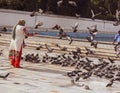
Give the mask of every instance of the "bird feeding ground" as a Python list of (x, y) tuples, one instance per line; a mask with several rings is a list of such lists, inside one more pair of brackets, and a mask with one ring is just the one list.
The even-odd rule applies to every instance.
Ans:
[[(84, 80), (79, 79), (81, 80), (76, 84), (71, 84), (71, 79), (66, 76), (66, 72), (73, 70), (71, 67), (63, 67), (55, 65), (38, 63), (34, 64), (29, 62), (26, 62), (22, 60), (21, 65), (24, 68), (20, 69), (14, 68), (11, 67), (7, 58), (8, 56), (7, 54), (8, 50), (8, 46), (4, 46), (2, 44), (0, 47), (5, 49), (4, 52), (3, 52), (6, 57), (0, 56), (0, 75), (4, 73), (10, 73), (10, 74), (6, 79), (0, 78), (0, 89), (2, 93), (119, 93), (120, 91), (119, 86), (120, 88), (119, 82), (115, 82), (112, 87), (106, 87), (106, 86), (109, 82), (109, 80), (102, 78), (98, 78), (93, 76), (88, 79)], [(38, 51), (34, 49), (30, 48), (26, 48), (23, 50), (23, 54), (33, 53), (37, 54), (36, 53), (44, 54), (44, 52), (46, 53), (47, 51), (41, 51), (43, 50)], [(39, 39), (36, 37), (32, 37), (27, 40), (26, 39), (26, 43), (29, 39), (32, 43), (34, 39), (34, 42), (39, 40), (39, 42), (42, 41), (46, 42), (50, 41), (49, 38), (43, 38)], [(81, 43), (81, 42), (79, 43), (75, 41), (75, 42), (71, 43), (77, 46), (80, 45), (86, 46), (90, 44), (85, 42)], [(104, 46), (104, 48), (110, 48), (112, 49), (113, 47), (109, 45), (111, 47), (109, 47), (106, 45), (100, 45), (99, 48)], [(64, 44), (63, 43), (67, 44), (69, 42), (61, 40), (60, 40), (61, 42), (58, 43)], [(58, 42), (58, 40), (59, 39), (55, 39), (54, 42)], [(9, 37), (5, 35), (4, 38), (8, 38)], [(49, 53), (52, 55), (53, 57), (53, 53)], [(99, 62), (94, 60), (96, 64), (96, 62)], [(51, 42), (53, 42), (52, 39)], [(115, 62), (118, 63), (120, 62)]]
[[(68, 69), (68, 67), (66, 71), (65, 70), (65, 69), (61, 67), (61, 68), (57, 66), (52, 66), (45, 64), (35, 64), (22, 61), (21, 64), (23, 68), (14, 68), (10, 66), (8, 59), (7, 59), (4, 57), (0, 56), (1, 61), (0, 62), (0, 74), (3, 73), (10, 73), (10, 74), (6, 79), (0, 78), (0, 89), (1, 93), (120, 93), (120, 88), (119, 90), (120, 84), (117, 82), (115, 83), (113, 87), (105, 87), (108, 82), (107, 80), (97, 78), (93, 77), (91, 77), (90, 79), (83, 81), (85, 80), (80, 80), (80, 82), (76, 84), (75, 85), (71, 84), (70, 80), (71, 79), (66, 76), (66, 72)], [(90, 89), (89, 90), (84, 86), (89, 86)]]

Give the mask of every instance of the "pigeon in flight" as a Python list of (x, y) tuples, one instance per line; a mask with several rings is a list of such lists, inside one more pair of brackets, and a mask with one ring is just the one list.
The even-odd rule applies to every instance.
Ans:
[(43, 25), (43, 22), (37, 22), (35, 25), (35, 29), (39, 28), (38, 27)]
[(78, 31), (77, 27), (78, 29), (79, 23), (77, 21), (75, 24), (71, 26), (73, 30), (73, 32), (77, 32)]
[(71, 44), (73, 40), (71, 37), (64, 32), (63, 28), (60, 28), (59, 31), (58, 35), (61, 40), (63, 37), (70, 41), (69, 44)]
[(34, 11), (29, 15), (32, 17), (36, 15), (36, 11)]
[(91, 19), (94, 20), (96, 19), (94, 18), (102, 13), (100, 12), (96, 14), (94, 13), (92, 9), (91, 10), (91, 15), (92, 13)]
[(95, 36), (97, 34), (98, 30), (97, 29), (97, 25), (92, 25), (94, 26), (88, 27), (86, 28), (90, 31), (88, 32), (93, 36)]
[(43, 10), (41, 9), (37, 10), (39, 11), (34, 11), (29, 15), (32, 17), (39, 15), (37, 14), (42, 14), (43, 12)]
[(116, 19), (116, 23), (112, 24), (115, 26), (118, 26), (120, 23), (120, 10), (116, 9), (115, 17)]
[(52, 29), (57, 30), (59, 30), (61, 27), (57, 24), (53, 27), (52, 28)]

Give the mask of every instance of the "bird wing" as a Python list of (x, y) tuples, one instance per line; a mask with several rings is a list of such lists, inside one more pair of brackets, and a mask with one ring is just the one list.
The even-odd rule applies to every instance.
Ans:
[(62, 3), (62, 0), (61, 0), (57, 2), (57, 5), (59, 8)]
[(120, 11), (116, 10), (115, 16), (117, 21), (119, 21), (119, 19)]
[(72, 26), (72, 29), (76, 29), (75, 28), (72, 24), (71, 28)]
[(79, 23), (77, 23), (79, 22), (75, 23), (75, 28), (78, 28)]
[(75, 1), (69, 1), (68, 3), (72, 5), (73, 6), (77, 6), (77, 5)]
[(91, 8), (92, 17), (96, 16), (95, 15), (92, 9)]
[(96, 14), (94, 15), (97, 16), (101, 14), (101, 12), (100, 12)]

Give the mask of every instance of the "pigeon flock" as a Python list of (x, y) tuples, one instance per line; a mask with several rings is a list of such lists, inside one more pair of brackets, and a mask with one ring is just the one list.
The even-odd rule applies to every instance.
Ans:
[[(95, 40), (95, 36), (96, 36), (98, 32), (97, 27), (97, 25), (94, 25), (86, 28), (90, 31), (89, 32), (90, 36), (86, 37), (87, 40), (89, 40), (87, 41), (91, 43), (91, 46), (94, 46), (92, 47), (97, 48), (98, 41)], [(59, 39), (66, 38), (69, 42), (70, 40), (69, 44), (71, 44), (73, 41), (72, 37), (65, 32), (63, 27), (61, 27), (61, 26), (57, 24), (51, 28), (54, 30), (58, 30), (58, 35)], [(120, 24), (120, 10), (118, 9), (116, 9), (116, 12), (114, 16), (115, 16), (116, 22), (112, 25), (117, 26)], [(90, 9), (91, 15), (91, 19), (94, 21), (96, 17), (104, 13), (101, 12), (97, 13), (95, 13), (95, 11), (93, 9)], [(79, 23), (77, 22), (76, 21), (74, 25), (71, 25), (71, 29), (73, 33), (74, 33), (78, 32), (79, 28), (78, 30), (79, 26)], [(32, 17), (39, 15), (37, 14), (42, 14), (43, 12), (43, 10), (41, 9), (37, 10), (39, 11), (34, 11), (29, 15)], [(41, 21), (37, 22), (36, 21), (35, 28), (36, 29), (38, 29), (38, 27), (43, 25), (43, 22), (39, 22)], [(75, 2), (74, 4), (71, 0), (69, 3), (74, 5), (75, 7)], [(62, 1), (59, 1), (58, 4), (59, 6), (61, 2), (62, 4)], [(105, 14), (109, 12), (107, 11), (105, 11)]]
[[(114, 16), (115, 16), (116, 22), (112, 25), (116, 26), (120, 25), (120, 10), (118, 9), (116, 9), (116, 12)], [(97, 13), (95, 13), (93, 9), (90, 9), (91, 15), (91, 19), (94, 21), (96, 17), (104, 13), (101, 12)], [(33, 17), (38, 15), (39, 14), (43, 14), (43, 10), (41, 9), (37, 10), (39, 11), (33, 11), (30, 15), (30, 17)], [(77, 21), (75, 24), (71, 26), (73, 30), (73, 32), (77, 32), (79, 30), (77, 29), (79, 24)], [(35, 25), (35, 29), (39, 28), (38, 27), (38, 26), (42, 26), (43, 24), (43, 22), (37, 22)], [(53, 29), (57, 29), (57, 30), (61, 28), (57, 23), (54, 27), (51, 28)], [(70, 4), (74, 6), (76, 6), (76, 3), (73, 1), (69, 1), (69, 5)], [(58, 5), (59, 7), (62, 2), (61, 0), (57, 3)], [(81, 16), (76, 13), (75, 17), (76, 16), (78, 18)], [(109, 12), (107, 11), (105, 11), (105, 14)]]
[[(65, 53), (50, 55), (48, 54), (54, 49), (50, 48), (46, 43), (45, 46), (48, 50), (49, 51), (42, 55), (32, 53), (32, 54), (23, 55), (25, 56), (21, 58), (27, 62), (38, 63), (47, 63), (61, 66), (62, 67), (74, 67), (74, 70), (66, 73), (68, 74), (65, 74), (71, 79), (71, 83), (74, 84), (76, 84), (76, 82), (80, 82), (82, 80), (90, 80), (88, 79), (94, 77), (99, 77), (100, 79), (104, 79), (109, 80), (108, 84), (104, 86), (108, 87), (112, 86), (114, 83), (115, 82), (120, 82), (120, 65), (116, 64), (115, 59), (108, 57), (107, 59), (101, 58), (92, 58), (87, 56), (93, 54), (96, 52), (91, 50), (86, 47), (85, 48), (86, 52), (85, 54), (87, 55), (82, 55), (82, 52), (80, 48), (76, 48), (76, 50)], [(66, 51), (67, 51), (67, 47), (61, 47), (61, 46), (57, 44), (55, 45), (61, 49), (61, 50)], [(89, 90), (90, 89), (89, 86), (85, 85), (84, 84), (84, 88)]]
[[(49, 55), (49, 53), (52, 53), (54, 49), (49, 46), (50, 45), (45, 44), (45, 48), (47, 49), (47, 53), (46, 53), (42, 56), (37, 55), (39, 54), (28, 54), (23, 57), (23, 61), (24, 60), (28, 62), (39, 63), (47, 63), (57, 65), (64, 67), (74, 67), (74, 70), (69, 72), (67, 72), (67, 76), (71, 79), (71, 83), (74, 84), (76, 84), (76, 82), (80, 82), (82, 80), (87, 80), (95, 76), (101, 78), (109, 80), (108, 84), (104, 86), (108, 87), (112, 86), (114, 83), (115, 82), (120, 82), (120, 65), (118, 65), (115, 63), (115, 59), (108, 57), (108, 59), (100, 58), (93, 60), (93, 59), (88, 57), (88, 55), (94, 55), (95, 53), (96, 52), (92, 50), (86, 47), (85, 46), (86, 55), (83, 56), (82, 53), (81, 49), (78, 47), (77, 46), (76, 51), (73, 51), (69, 52), (67, 50), (67, 47), (63, 47), (58, 44), (54, 45), (57, 47), (62, 51), (66, 51), (68, 52), (65, 53), (53, 56)], [(96, 36), (98, 32), (97, 25), (92, 25), (94, 26), (87, 27), (87, 28), (89, 32), (89, 36), (85, 38), (91, 43), (89, 44), (95, 48), (99, 47), (98, 46), (98, 42), (99, 41), (95, 40), (95, 36)], [(74, 40), (70, 37), (72, 36), (67, 35), (65, 31), (64, 33), (64, 28), (63, 28), (59, 25), (57, 24), (51, 28), (54, 30), (58, 30), (59, 31), (58, 34), (59, 39), (65, 38), (70, 41), (69, 43), (70, 45), (73, 41)], [(79, 23), (77, 21), (75, 24), (71, 26), (71, 28), (75, 34), (78, 30)], [(119, 16), (120, 12), (117, 10), (116, 11), (116, 18), (117, 22), (113, 25), (115, 26), (119, 25)], [(94, 20), (95, 20), (95, 17), (101, 14), (101, 12), (97, 14), (94, 13), (92, 9), (91, 10), (92, 15), (91, 19)], [(90, 87), (87, 85), (83, 85), (85, 84), (81, 85), (87, 90), (90, 90)], [(42, 47), (44, 46), (40, 45), (36, 48), (36, 50), (40, 50), (40, 48), (44, 48)], [(97, 63), (96, 61), (97, 59)]]

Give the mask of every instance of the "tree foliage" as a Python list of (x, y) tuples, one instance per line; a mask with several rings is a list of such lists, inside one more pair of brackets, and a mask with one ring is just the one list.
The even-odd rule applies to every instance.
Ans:
[[(120, 10), (120, 0), (0, 0), (0, 8), (10, 9), (26, 11), (37, 11), (40, 7), (44, 12), (48, 12), (50, 11), (55, 14), (70, 16), (75, 16), (76, 13), (80, 15), (82, 17), (90, 17), (91, 15), (90, 9), (93, 9), (95, 13), (97, 13), (101, 12), (102, 14), (96, 18), (101, 19), (114, 20), (114, 19), (113, 15), (115, 14), (115, 10), (118, 9)], [(76, 3), (76, 6), (70, 2), (71, 1), (72, 1)], [(59, 1), (59, 5), (58, 3)]]

